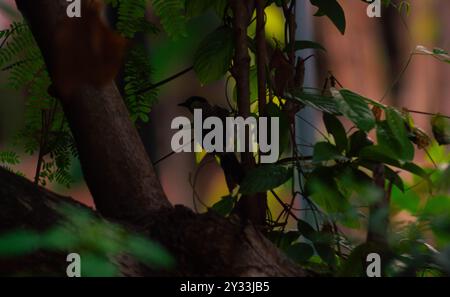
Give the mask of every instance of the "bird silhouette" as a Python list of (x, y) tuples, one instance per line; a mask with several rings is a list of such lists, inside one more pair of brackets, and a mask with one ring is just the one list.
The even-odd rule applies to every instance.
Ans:
[[(234, 153), (230, 152), (213, 152), (213, 154), (219, 158), (221, 167), (224, 173), (228, 189), (231, 193), (236, 186), (240, 184), (244, 177), (244, 168)], [(177, 105), (187, 108), (193, 115), (195, 109), (200, 109), (204, 118), (213, 117), (219, 118), (222, 122), (222, 127), (226, 127), (226, 118), (232, 115), (231, 111), (216, 105), (211, 105), (205, 97), (193, 96)], [(226, 144), (225, 133), (223, 143)]]

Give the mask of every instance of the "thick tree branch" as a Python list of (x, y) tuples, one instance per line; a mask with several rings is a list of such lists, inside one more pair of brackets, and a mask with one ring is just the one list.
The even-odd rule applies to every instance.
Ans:
[[(125, 105), (113, 81), (100, 85), (82, 81), (71, 87), (70, 93), (64, 86), (56, 85), (57, 95), (61, 102), (75, 138), (85, 179), (94, 198), (97, 209), (105, 216), (120, 219), (127, 218), (131, 220), (150, 212), (171, 206), (162, 190), (154, 170), (136, 130), (130, 119)], [(69, 2), (62, 0), (16, 0), (18, 7), (27, 20), (44, 57), (53, 81), (65, 81), (64, 72), (54, 70), (61, 66), (56, 63), (65, 59), (73, 59), (77, 54), (70, 51), (62, 51), (60, 43), (55, 37), (67, 24), (66, 6)], [(102, 37), (93, 35), (96, 31), (92, 30), (76, 36), (68, 36), (83, 46), (92, 43), (92, 39)], [(86, 57), (81, 63), (89, 63), (92, 57)], [(83, 1), (81, 5), (88, 5), (88, 1)], [(66, 69), (68, 75), (73, 69)], [(75, 25), (92, 25), (80, 23)]]
[[(198, 215), (184, 207), (178, 206), (174, 208), (166, 208), (157, 213), (153, 212), (146, 217), (141, 217), (138, 223), (139, 227), (131, 227), (133, 232), (138, 232), (162, 243), (176, 259), (176, 269), (172, 271), (155, 271), (139, 265), (132, 259), (125, 257), (119, 261), (121, 270), (124, 275), (139, 276), (165, 275), (170, 276), (304, 276), (308, 274), (291, 262), (254, 228), (250, 225), (243, 227), (238, 220), (228, 220), (212, 213)], [(31, 229), (39, 231), (46, 231), (61, 219), (56, 210), (59, 203), (67, 203), (88, 209), (70, 198), (57, 195), (35, 185), (26, 179), (0, 168), (0, 234), (19, 228)], [(1, 258), (0, 275), (9, 275), (14, 272), (31, 271), (38, 275), (65, 275), (65, 269), (67, 265), (65, 253), (56, 254), (44, 251), (40, 251), (29, 256), (25, 257), (7, 259)]]

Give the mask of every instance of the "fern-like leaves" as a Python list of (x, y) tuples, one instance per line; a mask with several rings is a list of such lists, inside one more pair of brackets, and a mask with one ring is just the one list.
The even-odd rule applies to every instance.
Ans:
[(166, 32), (171, 38), (176, 39), (187, 36), (187, 32), (186, 27), (187, 19), (185, 15), (185, 0), (152, 0), (152, 6), (156, 15), (160, 17), (161, 24)]
[[(20, 23), (14, 23), (7, 29), (0, 32), (1, 45), (0, 52), (0, 66), (3, 70), (7, 70), (9, 75), (7, 87), (17, 90), (26, 91), (27, 95), (26, 99), (25, 122), (24, 128), (17, 134), (15, 144), (21, 147), (30, 155), (40, 152), (43, 164), (38, 177), (41, 184), (45, 185), (46, 181), (55, 182), (69, 186), (72, 180), (69, 170), (71, 166), (72, 157), (77, 155), (74, 149), (73, 139), (62, 110), (59, 106), (57, 100), (48, 94), (48, 89), (51, 83), (42, 55), (27, 24), (21, 21)], [(2, 163), (13, 165), (11, 155), (2, 155)], [(52, 116), (48, 122), (43, 115), (48, 115), (50, 112)]]
[(144, 47), (139, 46), (130, 52), (128, 60), (125, 70), (125, 101), (129, 110), (132, 120), (135, 121), (139, 120), (143, 122), (148, 122), (148, 115), (153, 104), (157, 101), (158, 91), (154, 89), (144, 93), (139, 92), (143, 85), (147, 85), (151, 82), (152, 70), (148, 56)]
[(118, 17), (117, 28), (121, 34), (128, 38), (132, 38), (137, 32), (150, 33), (156, 34), (159, 31), (157, 27), (151, 23), (147, 21), (145, 16), (148, 0), (107, 0), (106, 3), (108, 3), (113, 7), (118, 9)]

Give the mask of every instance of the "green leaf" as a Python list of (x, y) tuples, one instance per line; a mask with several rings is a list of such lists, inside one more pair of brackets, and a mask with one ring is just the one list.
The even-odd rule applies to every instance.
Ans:
[(304, 92), (301, 90), (294, 90), (292, 94), (286, 93), (286, 99), (297, 100), (306, 105), (323, 112), (335, 115), (339, 115), (341, 114), (338, 108), (337, 101), (333, 97), (325, 96), (319, 94), (309, 93)]
[(86, 253), (81, 256), (81, 275), (84, 277), (114, 277), (119, 276), (119, 270), (117, 266), (112, 263), (108, 257), (104, 256), (100, 256), (90, 253), (86, 254)]
[(345, 34), (346, 24), (345, 14), (343, 9), (339, 3), (335, 0), (310, 0), (311, 4), (318, 7), (318, 11), (316, 12), (315, 16), (326, 16), (332, 21), (342, 34)]
[(7, 151), (3, 152), (0, 152), (0, 164), (2, 163), (4, 164), (15, 165), (20, 163), (20, 159), (18, 155), (14, 152)]
[[(399, 189), (403, 192), (405, 190), (403, 181), (397, 172), (396, 172), (389, 167), (385, 165), (385, 173), (386, 179), (390, 182), (391, 182)], [(376, 165), (377, 164), (373, 162), (361, 161), (358, 164), (372, 171), (373, 171)]]
[(224, 196), (226, 197), (222, 197), (222, 199), (216, 203), (211, 207), (211, 210), (215, 211), (217, 213), (222, 216), (226, 216), (230, 214), (234, 207), (236, 200), (234, 197), (230, 196)]
[(366, 147), (369, 146), (373, 145), (373, 141), (370, 140), (368, 136), (364, 131), (359, 130), (357, 131), (351, 135), (349, 140), (350, 144), (349, 143), (350, 148), (348, 154), (346, 154), (350, 157), (353, 157), (358, 156), (361, 150)]
[(362, 149), (360, 153), (360, 158), (363, 159), (387, 164), (398, 167), (401, 167), (401, 162), (394, 157), (393, 158), (392, 153), (387, 151), (382, 147), (378, 145), (374, 145), (372, 146), (368, 146)]
[(79, 237), (67, 228), (62, 226), (60, 226), (51, 229), (42, 235), (41, 238), (42, 244), (41, 242), (42, 247), (51, 250), (67, 250), (71, 248), (76, 248), (80, 241)]
[(431, 121), (432, 131), (435, 138), (439, 144), (440, 145), (446, 145), (450, 144), (450, 119), (441, 115), (437, 115), (432, 117)]
[(413, 159), (414, 155), (414, 148), (412, 144), (408, 138), (404, 139), (398, 139), (389, 125), (388, 121), (382, 121), (377, 124), (377, 139), (379, 146), (385, 153), (393, 158), (398, 159), (402, 161), (409, 161)]
[(363, 149), (360, 154), (360, 158), (364, 160), (368, 160), (387, 164), (405, 170), (423, 178), (431, 185), (430, 175), (423, 169), (417, 165), (411, 162), (405, 162), (392, 157), (392, 153), (386, 150), (385, 148), (378, 145), (379, 146), (369, 146)]
[(421, 45), (418, 45), (416, 48), (414, 53), (416, 53), (428, 55), (432, 56), (437, 59), (446, 63), (450, 63), (450, 57), (449, 53), (445, 50), (438, 48), (431, 50)]
[(171, 38), (175, 40), (187, 36), (186, 25), (187, 21), (184, 13), (185, 7), (184, 0), (152, 0), (152, 6), (154, 11), (156, 15), (160, 17), (161, 23), (164, 29)]
[(209, 1), (201, 0), (186, 0), (185, 3), (186, 9), (186, 13), (187, 17), (191, 18), (199, 16), (207, 12), (211, 9), (215, 11), (220, 18), (222, 18), (224, 13), (225, 8), (227, 5), (227, 0), (207, 0)]
[[(295, 51), (297, 51), (307, 49), (316, 49), (324, 51), (326, 51), (326, 49), (320, 44), (316, 42), (307, 40), (297, 40), (299, 41), (295, 41), (294, 46)], [(285, 51), (286, 52), (290, 51), (292, 46), (291, 44), (290, 44), (286, 46)]]
[(339, 92), (342, 98), (336, 98), (338, 101), (338, 107), (339, 111), (353, 122), (360, 129), (366, 132), (370, 131), (371, 129), (375, 127), (375, 119), (373, 114), (367, 103), (365, 98), (355, 93), (348, 90), (340, 90)]
[(305, 243), (297, 243), (288, 247), (285, 252), (292, 260), (298, 263), (303, 263), (310, 259), (314, 254), (314, 249), (309, 244)]
[(390, 130), (396, 141), (397, 142), (395, 151), (398, 152), (398, 157), (404, 160), (411, 161), (414, 157), (414, 147), (411, 141), (409, 140), (408, 133), (405, 126), (406, 123), (399, 113), (393, 108), (388, 108), (386, 111), (386, 120)]
[(297, 226), (299, 233), (307, 239), (313, 241), (316, 237), (316, 235), (317, 231), (308, 223), (302, 220), (298, 220), (297, 225)]
[(339, 151), (340, 152), (345, 151), (347, 150), (348, 142), (346, 132), (344, 127), (340, 121), (339, 122), (338, 118), (332, 115), (324, 113), (323, 118), (324, 123), (328, 132), (328, 133), (332, 135), (335, 141), (336, 146)]
[(145, 238), (138, 236), (130, 236), (127, 240), (128, 245), (127, 248), (127, 252), (134, 256), (139, 260), (153, 267), (158, 268), (169, 268), (173, 267), (175, 263), (174, 259), (162, 246), (155, 242), (149, 240)]
[(21, 230), (17, 230), (0, 236), (0, 256), (16, 256), (25, 255), (31, 253), (40, 248), (40, 237), (37, 233), (30, 231)]
[(313, 162), (318, 163), (333, 160), (345, 160), (345, 157), (341, 155), (338, 149), (333, 145), (327, 142), (319, 142), (315, 144), (314, 149)]
[(420, 198), (417, 194), (417, 193), (411, 190), (409, 190), (405, 192), (403, 192), (396, 188), (393, 188), (391, 196), (391, 200), (393, 204), (397, 205), (400, 209), (409, 211), (412, 214), (416, 214), (419, 209), (420, 202)]
[(198, 77), (202, 84), (207, 84), (219, 80), (226, 74), (230, 67), (233, 55), (234, 48), (233, 41), (233, 32), (229, 27), (223, 26), (217, 29), (206, 37), (201, 43), (194, 57), (194, 69)]
[(349, 203), (347, 199), (340, 191), (334, 177), (340, 169), (335, 170), (335, 168), (325, 167), (317, 167), (308, 177), (306, 181), (306, 187), (307, 193), (313, 201), (329, 214), (333, 214), (346, 212), (349, 207)]
[(334, 267), (336, 266), (336, 261), (335, 252), (333, 248), (328, 244), (324, 243), (315, 243), (314, 246), (317, 253), (323, 261), (329, 265), (329, 266)]
[(252, 169), (247, 173), (240, 187), (240, 192), (243, 194), (248, 194), (261, 193), (276, 188), (289, 180), (291, 176), (291, 170), (288, 168), (280, 165), (274, 164), (268, 164), (259, 166)]

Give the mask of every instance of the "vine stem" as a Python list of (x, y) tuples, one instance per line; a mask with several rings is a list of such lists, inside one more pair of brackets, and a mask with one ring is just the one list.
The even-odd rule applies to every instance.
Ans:
[(155, 89), (164, 85), (184, 75), (194, 69), (194, 66), (191, 66), (161, 81), (151, 85), (136, 92), (134, 95), (137, 95), (145, 93)]
[(430, 116), (437, 116), (437, 115), (450, 119), (450, 116), (444, 115), (439, 114), (435, 113), (426, 112), (413, 110), (407, 108), (403, 108), (406, 112), (418, 114)]

